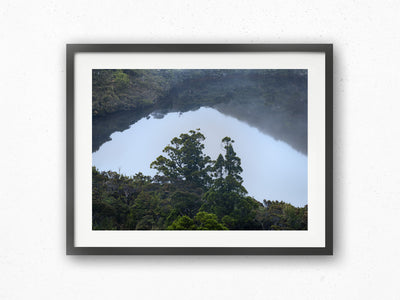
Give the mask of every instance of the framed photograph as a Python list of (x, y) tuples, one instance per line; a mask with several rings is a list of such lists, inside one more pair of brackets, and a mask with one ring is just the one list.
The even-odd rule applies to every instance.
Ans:
[(333, 255), (332, 117), (333, 85), (333, 45), (326, 44), (68, 44), (67, 52), (67, 254), (106, 255)]

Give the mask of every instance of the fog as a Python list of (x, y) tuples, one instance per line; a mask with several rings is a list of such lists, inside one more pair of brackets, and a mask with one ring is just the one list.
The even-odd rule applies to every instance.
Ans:
[(288, 202), (296, 206), (303, 206), (307, 204), (307, 156), (285, 143), (277, 140), (249, 124), (232, 117), (228, 114), (235, 115), (234, 111), (228, 111), (227, 107), (218, 108), (222, 111), (226, 110), (227, 115), (213, 108), (203, 107), (195, 111), (188, 111), (183, 113), (171, 112), (164, 115), (155, 113), (149, 117), (141, 119), (122, 132), (115, 132), (110, 136), (111, 140), (101, 145), (98, 151), (93, 153), (93, 165), (103, 171), (114, 170), (130, 176), (140, 172), (146, 175), (155, 175), (156, 171), (150, 168), (150, 164), (158, 156), (163, 154), (162, 150), (170, 141), (174, 137), (193, 129), (199, 128), (206, 138), (205, 142), (205, 151), (212, 159), (216, 159), (219, 153), (225, 153), (221, 143), (221, 139), (228, 136), (235, 140), (234, 148), (242, 162), (244, 185), (249, 195), (255, 197), (258, 201), (267, 200), (276, 200)]

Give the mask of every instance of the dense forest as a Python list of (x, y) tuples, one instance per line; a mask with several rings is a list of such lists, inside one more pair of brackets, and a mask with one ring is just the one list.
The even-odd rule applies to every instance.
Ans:
[(92, 172), (92, 194), (93, 198), (92, 215), (93, 221), (92, 225), (94, 230), (307, 230), (307, 206), (298, 208), (284, 202), (266, 200), (262, 203), (247, 195), (247, 191), (243, 185), (241, 161), (234, 150), (234, 141), (229, 137), (223, 138), (221, 142), (225, 153), (221, 154), (214, 160), (203, 153), (205, 136), (197, 128), (174, 138), (162, 151), (166, 154), (158, 157), (151, 163), (151, 167), (158, 171), (156, 176), (150, 177), (139, 173), (133, 176), (125, 176), (116, 172), (100, 172), (94, 166)]
[[(264, 104), (277, 112), (284, 110), (297, 111), (306, 108), (298, 104), (306, 101), (296, 85), (303, 84), (307, 81), (307, 70), (277, 70), (271, 69), (263, 70), (251, 69), (247, 70), (223, 69), (175, 70), (170, 69), (152, 70), (133, 70), (129, 69), (119, 70), (103, 70), (92, 69), (92, 110), (93, 116), (103, 116), (111, 113), (141, 109), (152, 106), (153, 108), (172, 107), (181, 109), (203, 105), (213, 105), (241, 97), (243, 93), (256, 95), (262, 93)], [(172, 92), (174, 104), (169, 97)], [(286, 92), (284, 98), (282, 92), (283, 88)], [(293, 101), (293, 95), (297, 101)], [(240, 88), (245, 86), (245, 90)]]
[[(260, 202), (248, 195), (243, 183), (241, 161), (234, 151), (234, 141), (227, 136), (221, 140), (225, 152), (213, 160), (203, 153), (205, 136), (198, 130), (193, 130), (174, 138), (164, 150), (165, 156), (156, 157), (150, 166), (158, 172), (154, 177), (146, 176), (141, 173), (131, 176), (126, 176), (113, 171), (102, 172), (93, 167), (92, 173), (93, 193), (93, 230), (307, 230), (307, 206), (299, 208), (281, 201), (264, 200)], [(262, 132), (287, 143), (300, 152), (307, 154), (307, 70), (215, 69), (189, 70), (167, 69), (142, 70), (94, 69), (92, 73), (92, 114), (93, 118), (92, 151), (97, 151), (102, 144), (109, 140), (111, 133), (127, 129), (133, 124), (151, 113), (159, 119), (169, 112), (186, 112), (204, 106), (211, 107), (226, 115), (232, 116), (257, 128)]]
[(110, 139), (110, 135), (116, 131), (122, 131), (128, 128), (132, 124), (154, 112), (161, 118), (168, 112), (185, 112), (206, 106), (214, 108), (222, 113), (243, 121), (264, 133), (287, 143), (300, 152), (307, 154), (307, 83), (308, 77), (307, 70), (243, 69), (195, 69), (187, 70), (169, 69), (137, 70), (93, 69), (92, 76), (93, 151), (97, 151), (102, 144)]

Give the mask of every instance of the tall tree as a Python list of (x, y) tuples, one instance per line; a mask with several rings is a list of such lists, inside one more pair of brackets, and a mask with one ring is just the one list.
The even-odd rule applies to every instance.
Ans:
[(216, 190), (227, 192), (235, 192), (243, 195), (247, 193), (246, 189), (242, 186), (243, 180), (240, 175), (243, 170), (241, 167), (241, 160), (236, 154), (234, 150), (232, 144), (235, 142), (229, 137), (224, 137), (222, 141), (225, 151), (225, 156), (219, 155), (212, 168), (215, 179), (212, 187)]
[(197, 186), (205, 187), (209, 185), (211, 179), (209, 175), (211, 158), (203, 153), (204, 146), (203, 142), (205, 138), (198, 128), (197, 130), (190, 130), (189, 133), (182, 134), (178, 137), (176, 137), (171, 140), (171, 144), (164, 148), (163, 152), (165, 152), (169, 157), (160, 156), (154, 161), (151, 163), (150, 167), (155, 169), (159, 172), (157, 173), (166, 176), (170, 181), (175, 183), (184, 181)]
[(242, 171), (240, 158), (236, 154), (232, 145), (234, 142), (230, 137), (226, 137), (222, 140), (225, 150), (225, 155), (224, 157), (220, 154), (212, 167), (214, 179), (211, 187), (204, 195), (205, 203), (202, 205), (201, 210), (216, 214), (221, 219), (223, 216), (232, 214), (241, 202), (243, 197), (247, 192), (242, 184), (243, 180), (240, 175)]
[(230, 137), (226, 137), (222, 139), (226, 153), (225, 154), (225, 169), (228, 175), (232, 176), (234, 179), (242, 183), (243, 182), (242, 178), (240, 174), (243, 170), (241, 167), (241, 159), (237, 156), (235, 151), (234, 150), (232, 144), (235, 142)]

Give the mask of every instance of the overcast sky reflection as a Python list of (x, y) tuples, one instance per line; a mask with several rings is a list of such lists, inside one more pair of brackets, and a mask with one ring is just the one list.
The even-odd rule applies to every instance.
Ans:
[(212, 108), (203, 107), (197, 110), (181, 113), (168, 113), (161, 120), (154, 117), (141, 119), (124, 132), (116, 132), (111, 135), (112, 140), (103, 144), (97, 152), (93, 153), (93, 165), (103, 171), (114, 170), (126, 175), (133, 175), (140, 172), (146, 175), (155, 175), (156, 171), (150, 168), (150, 163), (163, 153), (163, 148), (170, 142), (172, 138), (193, 129), (200, 128), (205, 137), (205, 151), (212, 159), (216, 159), (219, 153), (224, 153), (221, 141), (223, 137), (228, 136), (235, 140), (234, 149), (242, 162), (244, 185), (250, 195), (260, 201), (264, 199), (284, 201), (297, 206), (303, 206), (307, 204), (307, 156), (295, 150), (284, 142), (278, 141), (243, 122), (223, 114)]

